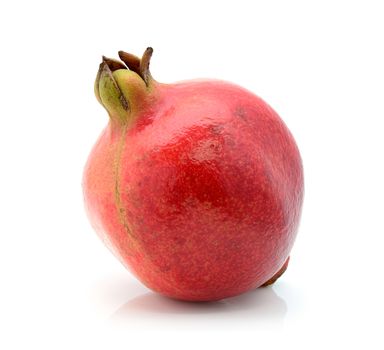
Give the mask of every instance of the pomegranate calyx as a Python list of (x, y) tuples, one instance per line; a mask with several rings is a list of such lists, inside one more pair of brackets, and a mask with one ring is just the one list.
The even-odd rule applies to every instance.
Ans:
[(131, 70), (135, 72), (140, 75), (147, 85), (149, 85), (152, 78), (149, 69), (150, 60), (153, 52), (153, 49), (150, 47), (148, 47), (143, 54), (141, 59), (134, 55), (123, 51), (118, 52), (120, 58), (127, 66)]
[(131, 54), (119, 50), (119, 56), (123, 62), (103, 56), (95, 82), (95, 94), (98, 100), (104, 107), (110, 116), (111, 120), (124, 124), (134, 120), (139, 111), (144, 109), (147, 104), (154, 99), (149, 97), (153, 94), (153, 80), (149, 71), (149, 65), (151, 56), (153, 51), (152, 48), (147, 48), (144, 53), (141, 59)]
[(95, 83), (95, 94), (98, 100), (105, 108), (112, 119), (123, 121), (129, 111), (129, 104), (116, 81), (113, 76), (111, 68), (116, 68), (116, 64), (111, 64), (111, 60), (102, 58), (103, 60), (99, 67)]

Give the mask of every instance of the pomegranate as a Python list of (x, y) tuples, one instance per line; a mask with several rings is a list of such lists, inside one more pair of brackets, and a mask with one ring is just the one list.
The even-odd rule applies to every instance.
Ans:
[(87, 212), (94, 228), (105, 243), (127, 268), (150, 289), (173, 298), (192, 301), (211, 301), (234, 296), (254, 288), (271, 284), (285, 271), (298, 228), (303, 198), (303, 172), (299, 151), (289, 130), (274, 110), (260, 98), (245, 89), (227, 82), (215, 80), (195, 80), (173, 84), (161, 84), (153, 79), (148, 68), (153, 49), (148, 48), (141, 58), (119, 51), (120, 61), (104, 57), (98, 72), (95, 85), (95, 96), (109, 113), (109, 122), (90, 154), (84, 173), (83, 186)]

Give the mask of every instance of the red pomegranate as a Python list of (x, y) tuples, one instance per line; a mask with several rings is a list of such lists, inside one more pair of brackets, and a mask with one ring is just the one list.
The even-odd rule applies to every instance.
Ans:
[(103, 57), (95, 83), (95, 94), (110, 116), (109, 122), (93, 149), (86, 164), (83, 185), (87, 212), (94, 227), (102, 239), (127, 268), (152, 290), (173, 298), (194, 301), (212, 301), (237, 295), (248, 290), (273, 283), (286, 269), (290, 252), (296, 236), (303, 200), (303, 173), (300, 155), (292, 135), (274, 110), (261, 99), (245, 89), (226, 82), (214, 80), (199, 80), (170, 84), (157, 83), (151, 76), (148, 65), (153, 51), (149, 47), (141, 58), (119, 51), (120, 61)]

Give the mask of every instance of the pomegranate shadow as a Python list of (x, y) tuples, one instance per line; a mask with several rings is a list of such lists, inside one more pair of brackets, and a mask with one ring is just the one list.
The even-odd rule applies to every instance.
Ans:
[(262, 326), (282, 327), (288, 310), (287, 304), (284, 299), (277, 295), (273, 287), (269, 287), (259, 288), (239, 296), (214, 302), (188, 302), (171, 299), (152, 292), (146, 293), (133, 298), (128, 301), (116, 310), (110, 317), (110, 321), (120, 324), (142, 328), (150, 327), (154, 326), (167, 329), (183, 329), (228, 328), (232, 330)]

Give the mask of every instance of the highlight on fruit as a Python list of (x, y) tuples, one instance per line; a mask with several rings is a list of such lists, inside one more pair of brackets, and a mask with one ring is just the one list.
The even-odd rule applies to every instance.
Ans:
[(149, 67), (153, 49), (147, 48), (141, 58), (123, 51), (118, 52), (120, 60), (103, 57), (95, 81), (95, 96), (108, 114), (107, 124), (91, 151), (84, 170), (83, 189), (86, 210), (91, 223), (98, 235), (115, 256), (147, 287), (165, 296), (187, 301), (213, 301), (235, 296), (256, 288), (273, 284), (286, 270), (298, 229), (303, 201), (304, 184), (302, 163), (298, 147), (290, 131), (274, 109), (258, 96), (244, 88), (225, 81), (209, 79), (192, 80), (169, 84), (158, 82), (152, 77)]

